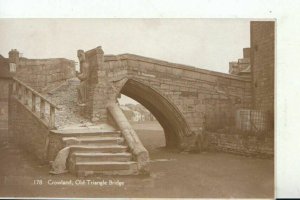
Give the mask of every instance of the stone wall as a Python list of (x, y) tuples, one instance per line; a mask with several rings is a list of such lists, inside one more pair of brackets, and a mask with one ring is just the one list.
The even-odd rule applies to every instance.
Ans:
[(65, 80), (71, 78), (75, 76), (75, 64), (73, 61), (62, 58), (48, 59), (29, 59), (20, 57), (19, 62), (17, 69), (16, 77), (31, 87), (39, 92), (44, 92), (42, 91), (50, 90), (54, 88)]
[(6, 78), (0, 78), (0, 140), (3, 141), (7, 140), (8, 138), (8, 103), (9, 87), (10, 79)]
[(9, 116), (10, 114), (9, 123), (9, 133), (14, 136), (14, 141), (21, 145), (24, 149), (30, 152), (36, 156), (42, 161), (45, 161), (47, 157), (47, 144), (49, 131), (46, 125), (37, 117), (31, 112), (29, 107), (25, 106), (12, 96), (11, 97), (9, 103)]
[(229, 62), (229, 74), (239, 75), (240, 77), (244, 77), (251, 78), (251, 71), (250, 54), (250, 48), (244, 48), (243, 51), (243, 58), (238, 59), (237, 61)]
[(90, 118), (96, 121), (100, 119), (107, 120), (106, 108), (111, 103), (115, 103), (118, 96), (122, 93), (138, 101), (148, 109), (158, 120), (164, 129), (166, 137), (167, 146), (169, 142), (168, 138), (172, 139), (175, 144), (191, 143), (184, 140), (189, 140), (199, 131), (201, 127), (206, 126), (207, 130), (216, 130), (227, 126), (234, 125), (236, 110), (242, 108), (250, 108), (252, 104), (251, 87), (251, 78), (243, 77), (205, 70), (189, 66), (177, 64), (130, 54), (125, 54), (116, 56), (112, 55), (103, 55), (102, 49), (98, 47), (85, 53), (92, 72), (92, 76), (89, 81), (89, 92), (88, 101), (85, 109)]
[(235, 111), (240, 108), (247, 108), (251, 107), (251, 84), (249, 79), (243, 78), (237, 76), (204, 70), (188, 66), (165, 62), (154, 59), (146, 58), (139, 56), (126, 54), (119, 56), (114, 61), (112, 56), (106, 58), (105, 66), (108, 72), (108, 79), (112, 82), (126, 78), (133, 79), (153, 88), (177, 107), (192, 128), (201, 127), (205, 121), (207, 128), (213, 130), (221, 128), (227, 125), (234, 124)]
[(7, 78), (11, 77), (9, 62), (9, 59), (6, 58), (1, 55), (0, 56), (0, 78)]
[(10, 76), (9, 69), (9, 63), (7, 58), (4, 58), (1, 54), (0, 57), (0, 141), (6, 141), (8, 137), (8, 91), (9, 87), (8, 86), (10, 81), (9, 80)]
[(273, 157), (274, 153), (274, 138), (272, 137), (266, 137), (263, 135), (259, 136), (255, 135), (239, 134), (229, 134), (215, 133), (209, 132), (207, 133), (206, 134), (206, 147), (210, 150), (214, 150), (228, 152), (233, 153), (250, 156)]
[(86, 107), (84, 108), (85, 116), (91, 119), (93, 122), (98, 121), (106, 121), (107, 117), (107, 113), (106, 106), (109, 100), (109, 91), (111, 91), (111, 85), (108, 81), (107, 72), (103, 65), (104, 60), (103, 57), (104, 53), (101, 47), (96, 48), (86, 52), (85, 56), (89, 65), (90, 70), (88, 82)]
[(269, 114), (270, 122), (270, 126), (273, 126), (274, 120), (274, 63), (275, 47), (274, 43), (275, 39), (274, 34), (275, 22), (270, 21), (268, 22), (263, 22), (261, 21), (257, 22), (253, 21), (251, 24), (251, 57), (252, 73), (254, 105), (254, 109), (259, 110), (265, 111)]

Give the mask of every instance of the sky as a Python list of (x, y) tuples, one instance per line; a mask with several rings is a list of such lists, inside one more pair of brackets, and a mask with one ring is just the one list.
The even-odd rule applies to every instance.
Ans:
[[(186, 19), (182, 18), (178, 19), (160, 19), (158, 18), (154, 19), (0, 19), (0, 54), (7, 58), (10, 49), (18, 49), (23, 56), (29, 58), (52, 58), (61, 57), (77, 61), (77, 49), (89, 50), (100, 45), (106, 54), (119, 54), (128, 53), (165, 60), (171, 62), (189, 65), (210, 70), (228, 73), (228, 63), (242, 57), (242, 49), (250, 46), (250, 20), (244, 19)], [(122, 97), (122, 103), (131, 103), (127, 98)]]

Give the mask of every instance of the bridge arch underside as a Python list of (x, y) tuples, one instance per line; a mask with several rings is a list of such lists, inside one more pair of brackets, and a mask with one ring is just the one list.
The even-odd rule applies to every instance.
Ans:
[(183, 137), (190, 135), (190, 130), (185, 120), (182, 115), (175, 106), (171, 103), (164, 97), (156, 91), (149, 86), (135, 80), (129, 79), (122, 88), (120, 92), (121, 93), (135, 100), (141, 104), (146, 108), (153, 114), (160, 124), (164, 130), (165, 137), (166, 141), (166, 147), (171, 148), (176, 147), (180, 148), (183, 142)]

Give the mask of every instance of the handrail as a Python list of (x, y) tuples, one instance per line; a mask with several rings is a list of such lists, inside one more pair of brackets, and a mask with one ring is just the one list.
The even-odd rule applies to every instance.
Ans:
[[(60, 110), (60, 108), (45, 97), (43, 95), (36, 91), (32, 88), (16, 78), (13, 78), (13, 82), (12, 89), (13, 94), (16, 94), (17, 97), (24, 106), (29, 106), (29, 100), (30, 100), (29, 96), (31, 96), (31, 112), (36, 113), (37, 111), (36, 107), (37, 103), (37, 97), (41, 98), (40, 99), (40, 103), (39, 114), (37, 117), (44, 122), (46, 121), (46, 124), (50, 130), (55, 128), (55, 109)], [(46, 120), (46, 104), (48, 104), (49, 105), (50, 115), (48, 122), (48, 124)], [(28, 94), (32, 93), (31, 94), (31, 95)]]
[(108, 106), (108, 110), (116, 124), (121, 130), (122, 134), (124, 137), (128, 145), (136, 159), (138, 164), (138, 169), (140, 173), (147, 174), (149, 173), (149, 154), (141, 142), (139, 138), (134, 130), (131, 126), (126, 117), (120, 108), (117, 104), (112, 104)]

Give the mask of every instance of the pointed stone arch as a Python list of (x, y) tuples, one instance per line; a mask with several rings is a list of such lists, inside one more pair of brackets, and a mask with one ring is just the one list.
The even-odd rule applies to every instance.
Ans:
[(126, 79), (126, 81), (123, 80), (120, 88), (119, 92), (135, 100), (140, 103), (150, 111), (160, 123), (164, 130), (166, 141), (166, 147), (182, 147), (184, 142), (184, 138), (191, 135), (191, 131), (186, 121), (176, 106), (166, 97), (156, 90), (150, 86), (145, 84), (140, 81), (133, 79)]

